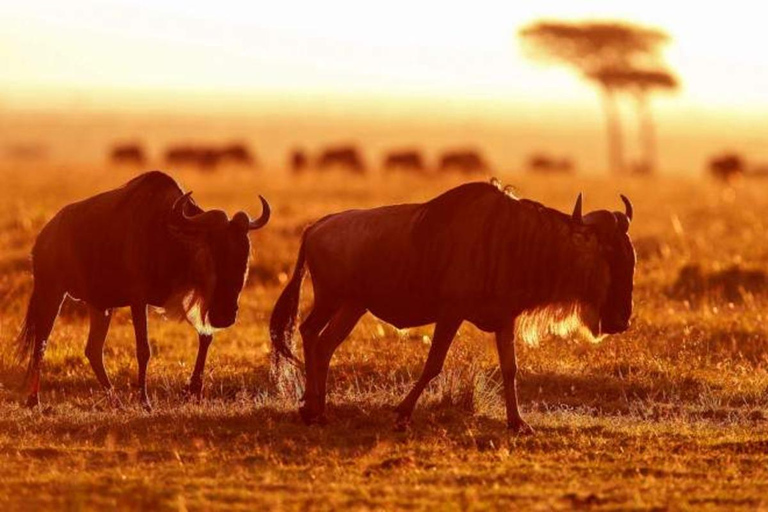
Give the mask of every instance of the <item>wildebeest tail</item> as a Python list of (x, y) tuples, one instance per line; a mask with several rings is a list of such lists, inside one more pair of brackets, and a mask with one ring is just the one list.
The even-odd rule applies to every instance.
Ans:
[(40, 347), (35, 347), (36, 332), (39, 304), (39, 295), (34, 290), (30, 298), (25, 318), (22, 325), (20, 332), (16, 340), (16, 344), (15, 351), (16, 359), (19, 364), (26, 364), (27, 368), (26, 376), (27, 380), (31, 376), (34, 360), (33, 356), (35, 352)]
[(300, 293), (305, 270), (305, 240), (303, 236), (292, 277), (278, 299), (273, 310), (270, 321), (270, 334), (274, 355), (285, 358), (295, 364), (300, 364), (292, 351), (293, 339), (298, 313)]

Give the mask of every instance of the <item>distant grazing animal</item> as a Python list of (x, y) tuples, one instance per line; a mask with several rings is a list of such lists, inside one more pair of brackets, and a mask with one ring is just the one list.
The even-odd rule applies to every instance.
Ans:
[(222, 210), (203, 211), (172, 178), (158, 170), (140, 175), (123, 186), (64, 207), (41, 229), (32, 252), (34, 285), (23, 327), (18, 339), (19, 360), (28, 359), (29, 406), (38, 406), (41, 366), (50, 333), (65, 295), (86, 302), (90, 312), (90, 331), (85, 352), (100, 383), (107, 392), (113, 388), (104, 368), (102, 354), (113, 308), (130, 307), (136, 336), (140, 398), (145, 408), (151, 408), (146, 385), (146, 373), (150, 352), (147, 330), (147, 306), (163, 308), (172, 315), (186, 318), (199, 332), (199, 348), (196, 365), (188, 387), (190, 393), (201, 397), (205, 361), (214, 330), (231, 326), (236, 320), (239, 296), (246, 278), (250, 249), (248, 232), (262, 227), (269, 221), (270, 209), (265, 199), (260, 197), (263, 211), (259, 219), (251, 220), (245, 212), (238, 212), (230, 220)]
[(147, 158), (144, 149), (139, 144), (118, 144), (111, 149), (110, 156), (110, 160), (115, 164), (127, 164), (139, 166), (142, 166), (146, 164)]
[(306, 154), (303, 150), (295, 149), (290, 154), (290, 160), (289, 164), (292, 171), (297, 174), (305, 171), (309, 164), (308, 159)]
[(417, 150), (402, 150), (388, 153), (384, 158), (383, 167), (388, 170), (399, 170), (420, 173), (424, 172), (426, 168), (422, 154)]
[(733, 153), (726, 153), (712, 158), (709, 162), (709, 170), (714, 178), (724, 181), (731, 181), (735, 178), (744, 174), (746, 166), (744, 160), (740, 155)]
[(195, 167), (205, 171), (212, 171), (222, 164), (228, 163), (249, 166), (253, 166), (257, 163), (255, 157), (244, 144), (231, 144), (223, 147), (210, 145), (196, 145), (188, 144), (169, 147), (165, 154), (165, 164), (169, 166), (188, 166)]
[(303, 344), (306, 384), (301, 416), (307, 424), (324, 420), (327, 375), (332, 355), (367, 310), (400, 329), (436, 323), (431, 348), (421, 377), (397, 409), (399, 426), (406, 426), (421, 392), (440, 372), (452, 340), (463, 321), (469, 321), (482, 330), (495, 333), (504, 384), (508, 426), (519, 433), (532, 431), (519, 414), (516, 386), (515, 332), (532, 343), (540, 333), (551, 332), (562, 334), (578, 328), (594, 336), (623, 332), (630, 326), (635, 254), (628, 232), (633, 213), (631, 202), (622, 195), (626, 212), (594, 211), (582, 217), (580, 195), (570, 216), (529, 200), (513, 198), (491, 183), (469, 183), (453, 189), (428, 202), (347, 211), (325, 217), (305, 230), (292, 278), (277, 301), (271, 318), (270, 331), (276, 361), (296, 360), (291, 347), (302, 280), (307, 268), (311, 274), (315, 305), (300, 327)]
[(531, 172), (542, 174), (567, 174), (573, 172), (573, 162), (567, 158), (557, 159), (544, 154), (535, 154), (530, 157), (528, 161), (528, 167)]
[(455, 150), (446, 152), (440, 157), (439, 168), (440, 171), (456, 171), (464, 173), (474, 173), (488, 171), (488, 165), (478, 151), (474, 150)]
[(316, 165), (319, 170), (324, 170), (336, 167), (345, 169), (356, 174), (364, 174), (366, 170), (363, 160), (357, 148), (353, 146), (339, 146), (326, 148), (318, 157)]
[(254, 166), (257, 164), (255, 157), (247, 147), (244, 144), (236, 143), (222, 147), (219, 151), (219, 161), (225, 163), (229, 163), (247, 166)]

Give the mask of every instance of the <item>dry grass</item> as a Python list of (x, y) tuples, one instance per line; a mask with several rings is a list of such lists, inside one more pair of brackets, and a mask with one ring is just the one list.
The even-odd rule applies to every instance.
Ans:
[[(135, 377), (134, 344), (129, 316), (122, 310), (113, 322), (104, 357), (123, 406), (104, 401), (83, 353), (88, 326), (78, 305), (68, 306), (56, 325), (46, 360), (42, 412), (21, 408), (23, 396), (16, 386), (22, 372), (6, 355), (0, 363), (0, 509), (33, 508), (291, 509), (390, 508), (497, 509), (768, 508), (768, 343), (763, 272), (768, 271), (768, 202), (754, 182), (724, 192), (711, 183), (678, 180), (612, 181), (505, 177), (521, 194), (567, 210), (578, 190), (584, 190), (587, 208), (619, 206), (617, 191), (625, 192), (635, 201), (637, 221), (632, 229), (639, 251), (634, 327), (597, 345), (548, 338), (537, 347), (520, 346), (523, 412), (538, 434), (517, 439), (506, 432), (495, 356), (486, 336), (465, 324), (450, 354), (444, 374), (424, 393), (409, 433), (394, 433), (392, 409), (418, 374), (428, 347), (429, 328), (400, 332), (367, 315), (337, 354), (332, 368), (330, 425), (306, 428), (298, 420), (294, 400), (277, 395), (269, 383), (267, 321), (272, 306), (293, 263), (300, 230), (309, 221), (331, 211), (428, 198), (458, 182), (454, 179), (378, 178), (295, 182), (240, 172), (207, 176), (182, 173), (178, 177), (203, 205), (258, 211), (257, 192), (269, 198), (275, 210), (272, 224), (254, 236), (254, 261), (249, 284), (242, 296), (239, 324), (218, 336), (212, 348), (203, 404), (185, 403), (180, 394), (195, 358), (196, 340), (190, 327), (151, 317), (150, 385), (156, 411), (147, 415), (137, 404), (130, 385)], [(127, 180), (128, 172), (51, 168), (0, 170), (0, 345), (10, 347), (18, 329), (31, 284), (27, 255), (38, 229), (61, 205)]]

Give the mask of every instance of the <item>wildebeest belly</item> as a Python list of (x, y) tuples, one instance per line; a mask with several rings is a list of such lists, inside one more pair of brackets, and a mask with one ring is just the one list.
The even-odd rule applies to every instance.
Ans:
[(496, 329), (502, 305), (490, 298), (473, 294), (454, 293), (454, 288), (448, 290), (429, 260), (414, 239), (413, 230), (418, 220), (419, 205), (397, 205), (369, 210), (358, 210), (343, 212), (319, 221), (308, 230), (305, 242), (306, 257), (316, 295), (321, 300), (336, 302), (350, 301), (358, 303), (379, 318), (399, 328), (413, 327), (433, 323), (442, 317), (449, 316), (470, 320), (484, 330)]

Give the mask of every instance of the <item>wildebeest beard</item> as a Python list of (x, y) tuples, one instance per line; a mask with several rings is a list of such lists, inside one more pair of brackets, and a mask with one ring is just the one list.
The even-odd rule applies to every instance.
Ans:
[(201, 334), (213, 334), (217, 329), (210, 324), (209, 313), (212, 298), (216, 283), (215, 266), (211, 255), (207, 247), (201, 243), (193, 243), (193, 256), (190, 261), (189, 274), (184, 281), (188, 285), (179, 287), (173, 291), (169, 299), (163, 307), (165, 314), (170, 318), (181, 321), (185, 319)]
[[(428, 278), (453, 296), (465, 297), (472, 301), (497, 304), (518, 317), (516, 327), (518, 335), (527, 343), (534, 343), (547, 334), (566, 335), (578, 332), (594, 342), (600, 337), (600, 311), (608, 290), (609, 272), (607, 262), (601, 253), (597, 236), (589, 227), (574, 222), (569, 216), (530, 200), (520, 200), (508, 194), (488, 192), (487, 185), (479, 184), (476, 189), (465, 187), (455, 190), (470, 197), (452, 197), (450, 192), (432, 201), (420, 223), (417, 236), (424, 251), (423, 268)], [(463, 215), (457, 204), (466, 204), (470, 198), (473, 204), (470, 215)], [(456, 232), (464, 234), (463, 240), (456, 240)]]

